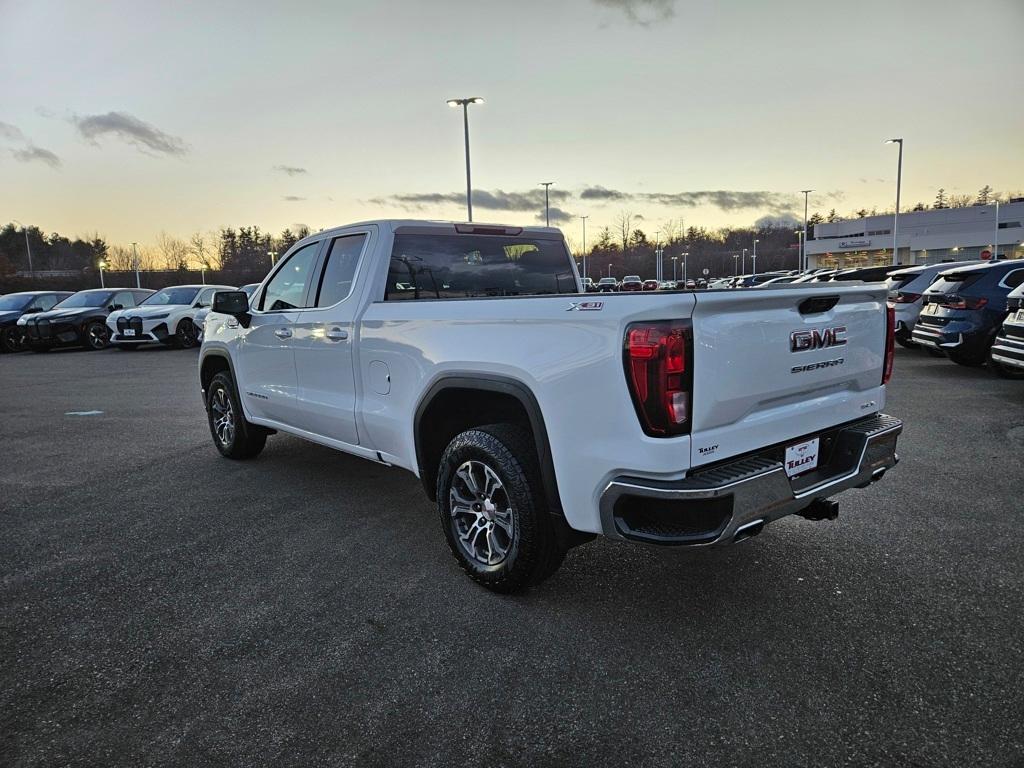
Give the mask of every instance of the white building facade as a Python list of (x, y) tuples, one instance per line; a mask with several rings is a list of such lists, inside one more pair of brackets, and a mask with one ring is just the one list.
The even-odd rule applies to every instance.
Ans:
[[(926, 264), (992, 258), (994, 244), (998, 259), (1024, 259), (1024, 199), (1016, 198), (998, 206), (991, 204), (900, 213), (898, 228), (898, 263), (903, 265)], [(809, 268), (841, 268), (892, 264), (894, 217), (892, 213), (815, 225), (805, 245)]]

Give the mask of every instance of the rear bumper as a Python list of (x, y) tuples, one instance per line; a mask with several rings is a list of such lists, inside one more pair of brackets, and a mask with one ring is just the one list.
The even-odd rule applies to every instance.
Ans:
[(682, 546), (726, 545), (744, 538), (746, 533), (758, 532), (768, 522), (805, 510), (816, 502), (851, 487), (866, 487), (898, 462), (895, 444), (903, 426), (900, 420), (881, 413), (844, 426), (829, 437), (831, 448), (827, 464), (803, 476), (789, 478), (773, 450), (758, 453), (707, 469), (699, 469), (683, 480), (668, 482), (619, 476), (608, 483), (601, 496), (600, 509), (603, 533), (611, 538), (659, 545)]
[(1006, 323), (991, 348), (991, 357), (998, 363), (1018, 369), (1024, 370), (1024, 326)]

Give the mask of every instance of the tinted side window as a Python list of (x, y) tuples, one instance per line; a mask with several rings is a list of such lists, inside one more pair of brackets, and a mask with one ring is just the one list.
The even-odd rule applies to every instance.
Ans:
[(211, 306), (213, 296), (215, 289), (210, 289), (206, 289), (200, 292), (199, 296), (194, 306), (198, 308), (203, 308)]
[(1020, 286), (1024, 281), (1024, 269), (1019, 269), (1009, 273), (1003, 280), (1003, 284), (1011, 289)]
[(318, 242), (304, 246), (289, 257), (267, 285), (260, 300), (260, 309), (266, 311), (284, 311), (306, 307), (306, 295), (312, 269), (320, 243)]
[(562, 241), (498, 235), (398, 234), (395, 239), (390, 261), (385, 300), (394, 300), (538, 295), (576, 292), (577, 288), (572, 270), (570, 258)]
[(115, 294), (110, 303), (114, 305), (120, 305), (125, 308), (128, 308), (136, 306), (136, 301), (133, 292), (123, 291)]
[(362, 234), (337, 237), (332, 241), (325, 266), (320, 279), (315, 306), (320, 307), (329, 307), (348, 297), (351, 292), (355, 273), (367, 236)]

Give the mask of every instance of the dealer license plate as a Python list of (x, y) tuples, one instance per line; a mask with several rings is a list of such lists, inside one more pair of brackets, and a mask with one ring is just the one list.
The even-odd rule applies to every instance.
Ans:
[(819, 437), (808, 441), (788, 446), (785, 453), (785, 467), (787, 475), (791, 477), (816, 468), (818, 463), (819, 445)]
[(123, 335), (127, 337), (133, 337), (137, 334), (136, 333), (134, 329), (126, 329), (123, 331)]

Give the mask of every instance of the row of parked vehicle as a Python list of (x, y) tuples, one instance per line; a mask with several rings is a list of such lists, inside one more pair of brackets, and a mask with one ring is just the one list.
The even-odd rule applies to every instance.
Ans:
[(638, 275), (627, 275), (620, 281), (613, 277), (603, 277), (596, 283), (589, 277), (582, 278), (583, 285), (585, 292), (594, 292), (598, 293), (611, 292), (635, 292), (665, 290), (689, 290), (707, 288), (708, 281), (703, 278), (678, 281), (659, 281), (655, 279), (643, 279)]
[[(233, 286), (209, 285), (178, 285), (156, 291), (138, 288), (107, 288), (83, 290), (78, 292), (52, 291), (19, 292), (0, 296), (0, 350), (7, 352), (31, 351), (44, 352), (57, 347), (82, 347), (96, 351), (114, 345), (125, 351), (132, 351), (145, 344), (162, 344), (179, 348), (192, 348), (200, 342), (205, 320), (217, 291), (238, 289)], [(241, 287), (250, 295), (259, 284), (253, 284)]]

